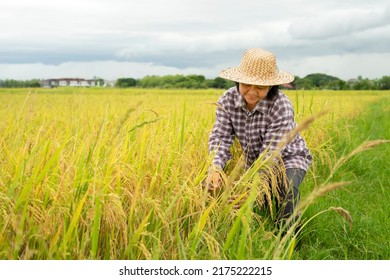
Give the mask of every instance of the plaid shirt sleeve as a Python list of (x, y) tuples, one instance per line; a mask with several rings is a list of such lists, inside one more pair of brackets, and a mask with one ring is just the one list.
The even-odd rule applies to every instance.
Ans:
[(275, 150), (279, 142), (281, 141), (285, 134), (289, 132), (295, 128), (294, 115), (292, 108), (288, 103), (283, 103), (277, 106), (279, 108), (273, 112), (271, 110), (271, 115), (269, 116), (270, 122), (265, 133), (262, 145), (260, 152), (264, 152), (268, 146), (270, 150)]
[(230, 160), (232, 156), (230, 150), (230, 148), (234, 140), (234, 131), (228, 112), (228, 111), (223, 107), (227, 105), (225, 101), (226, 96), (222, 96), (218, 102), (218, 106), (216, 110), (216, 119), (209, 140), (209, 152), (215, 152), (215, 156), (213, 160), (213, 165), (218, 167), (222, 169), (224, 168), (228, 160)]
[[(280, 142), (288, 132), (292, 131), (296, 126), (293, 107), (289, 99), (285, 95), (281, 94), (269, 112), (269, 124), (266, 131), (260, 151), (264, 152), (268, 146), (270, 150), (275, 150)], [(307, 171), (311, 162), (312, 157), (303, 138), (298, 134), (293, 140), (282, 149), (281, 154), (285, 167), (286, 168), (298, 168)]]
[[(289, 99), (281, 94), (269, 112), (269, 122), (263, 141), (260, 152), (264, 152), (268, 148), (271, 150), (275, 150), (280, 142), (286, 134), (295, 129), (296, 125), (294, 114), (293, 107)], [(281, 154), (285, 167), (286, 168), (298, 168), (307, 171), (308, 168), (312, 159), (309, 151), (303, 138), (298, 134), (293, 140), (282, 149)]]

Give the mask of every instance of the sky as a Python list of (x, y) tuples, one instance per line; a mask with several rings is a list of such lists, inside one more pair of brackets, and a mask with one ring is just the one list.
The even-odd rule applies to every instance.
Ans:
[(0, 5), (0, 79), (38, 79), (76, 77), (89, 79), (95, 77), (111, 80), (124, 77), (142, 78), (147, 75), (199, 74), (211, 78), (217, 77), (221, 70), (239, 65), (243, 52), (249, 48), (262, 48), (275, 53), (279, 69), (301, 77), (314, 73), (324, 73), (346, 80), (360, 76), (371, 79), (390, 76), (390, 0), (239, 0), (100, 0), (1, 0)]

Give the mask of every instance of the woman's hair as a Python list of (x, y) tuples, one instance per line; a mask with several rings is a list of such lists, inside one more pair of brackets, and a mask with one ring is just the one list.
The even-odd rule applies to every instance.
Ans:
[[(271, 86), (270, 90), (269, 90), (265, 99), (270, 100), (274, 99), (274, 98), (278, 93), (279, 89), (279, 85), (273, 85), (275, 86)], [(239, 92), (239, 84), (240, 83), (236, 82), (236, 87)]]

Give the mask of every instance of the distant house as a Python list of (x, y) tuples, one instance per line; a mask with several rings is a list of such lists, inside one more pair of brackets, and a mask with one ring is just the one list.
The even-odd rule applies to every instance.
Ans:
[(60, 79), (50, 79), (42, 80), (41, 83), (41, 87), (47, 88), (60, 87), (64, 86), (77, 87), (92, 87), (96, 85), (96, 83), (94, 79), (89, 79), (91, 80), (86, 79), (76, 78), (62, 78)]

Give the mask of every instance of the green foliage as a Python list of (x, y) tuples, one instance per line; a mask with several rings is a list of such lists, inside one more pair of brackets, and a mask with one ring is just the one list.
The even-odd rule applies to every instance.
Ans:
[(212, 81), (212, 88), (228, 88), (233, 86), (234, 84), (234, 82), (218, 77), (213, 80)]
[[(208, 88), (227, 89), (235, 85), (235, 82), (218, 77), (211, 79), (207, 79), (202, 75), (190, 74), (192, 75), (167, 75), (163, 76), (149, 75), (139, 79), (128, 77), (120, 78), (116, 80), (115, 86), (119, 88), (132, 88), (130, 87), (171, 89), (175, 88), (190, 89), (204, 89)], [(296, 76), (294, 81), (289, 85), (282, 86), (281, 88), (299, 90), (314, 90), (318, 89), (325, 90), (390, 90), (390, 76), (383, 76), (383, 78), (371, 80), (360, 76), (356, 79), (351, 79), (347, 81), (342, 80), (336, 77), (320, 73), (308, 74), (303, 78)], [(0, 88), (12, 88), (35, 87), (40, 87), (40, 80), (28, 80), (24, 81), (12, 80), (0, 80)], [(96, 78), (96, 85), (100, 86), (104, 84), (103, 78)]]
[[(390, 172), (388, 163), (390, 152), (390, 143), (385, 143), (374, 148), (356, 154), (340, 167), (334, 175), (334, 180), (351, 180), (351, 185), (330, 194), (311, 206), (305, 217), (310, 217), (319, 211), (333, 205), (339, 205), (348, 210), (353, 220), (350, 228), (346, 225), (342, 218), (331, 212), (318, 216), (306, 229), (301, 239), (302, 246), (296, 253), (295, 257), (299, 259), (363, 259), (386, 260), (390, 259), (388, 221), (390, 210), (389, 205), (390, 195), (387, 189), (390, 178)], [(333, 148), (335, 153), (340, 156), (348, 154), (363, 142), (375, 139), (390, 139), (390, 124), (388, 120), (388, 110), (390, 102), (389, 95), (376, 102), (367, 106), (364, 113), (352, 121), (348, 119), (342, 120), (337, 123), (348, 133), (341, 137), (337, 134), (333, 136)]]
[[(146, 76), (139, 80), (137, 80), (130, 78), (122, 78), (117, 80), (116, 85), (118, 87), (131, 87), (135, 86), (143, 88), (165, 88), (169, 89), (174, 88), (197, 89), (216, 88), (226, 89), (234, 85), (234, 82), (226, 80), (222, 78), (218, 77), (214, 79), (207, 79), (202, 75), (168, 75), (162, 76), (150, 75)], [(128, 82), (131, 80), (133, 82)]]
[(324, 74), (318, 73), (314, 74), (310, 74), (304, 77), (305, 78), (296, 77), (292, 84), (294, 89), (301, 90), (325, 89), (332, 90), (386, 90), (390, 89), (390, 76), (384, 76), (379, 79), (370, 80), (359, 75), (357, 79), (351, 79), (347, 81), (342, 80), (336, 77)]
[(100, 78), (95, 78), (96, 86), (103, 86), (105, 84), (104, 79)]
[(123, 88), (131, 87), (135, 87), (137, 83), (137, 81), (135, 79), (131, 78), (119, 78), (116, 82), (116, 87)]
[(340, 79), (329, 75), (318, 73), (314, 73), (316, 74), (310, 74), (305, 77), (305, 79), (312, 81), (312, 84), (317, 88), (321, 88), (330, 83), (340, 80)]
[[(390, 89), (390, 77), (385, 76), (378, 80), (371, 80), (360, 76), (356, 79), (352, 79), (347, 81), (341, 80), (340, 78), (325, 74), (319, 73), (314, 73), (301, 78), (296, 76), (290, 87), (287, 85), (281, 88), (300, 90), (311, 90), (315, 89), (328, 90), (383, 90)], [(154, 75), (150, 76), (147, 76), (137, 81), (131, 78), (133, 82), (129, 84), (121, 82), (126, 78), (118, 79), (117, 83), (117, 87), (130, 87), (135, 86), (143, 88), (181, 88), (194, 89), (215, 88), (226, 89), (235, 85), (235, 82), (218, 77), (211, 79), (207, 79), (202, 75), (173, 75), (159, 76)]]
[(378, 88), (381, 90), (389, 90), (390, 88), (390, 76), (383, 76), (380, 80), (379, 78), (378, 84)]
[(294, 81), (293, 82), (294, 87), (297, 89), (322, 89), (341, 90), (346, 89), (346, 82), (336, 77), (325, 74), (317, 73), (313, 74), (310, 74), (303, 78), (296, 77)]
[(362, 78), (360, 75), (357, 79), (351, 80), (349, 82), (349, 88), (355, 90), (363, 90), (378, 89), (376, 81), (372, 81), (366, 78)]
[(139, 87), (148, 88), (208, 88), (205, 77), (202, 75), (186, 75), (188, 76), (180, 75), (174, 75), (158, 76), (152, 75), (154, 76), (147, 76), (139, 80)]
[(8, 80), (0, 80), (0, 88), (33, 88), (39, 87), (41, 86), (39, 80), (35, 79), (22, 81), (10, 79)]

